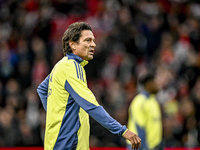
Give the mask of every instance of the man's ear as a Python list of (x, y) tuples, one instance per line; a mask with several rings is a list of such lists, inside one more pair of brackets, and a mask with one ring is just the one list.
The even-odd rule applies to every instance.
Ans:
[(76, 49), (75, 46), (76, 43), (74, 41), (70, 40), (69, 43), (70, 48), (71, 46), (72, 51), (74, 51)]

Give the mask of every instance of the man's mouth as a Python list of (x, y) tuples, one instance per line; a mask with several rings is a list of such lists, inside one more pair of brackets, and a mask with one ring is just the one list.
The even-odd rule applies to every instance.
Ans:
[(90, 53), (94, 54), (94, 50), (89, 50)]

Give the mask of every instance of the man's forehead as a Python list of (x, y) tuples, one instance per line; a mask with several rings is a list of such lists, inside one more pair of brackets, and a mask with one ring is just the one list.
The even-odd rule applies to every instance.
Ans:
[(90, 30), (85, 30), (81, 31), (81, 38), (92, 37), (90, 38), (95, 38), (93, 32)]

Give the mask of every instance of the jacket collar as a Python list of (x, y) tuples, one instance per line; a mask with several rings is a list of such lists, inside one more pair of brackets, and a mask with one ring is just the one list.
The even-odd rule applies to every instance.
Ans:
[(145, 90), (140, 93), (142, 94), (149, 98), (150, 97), (150, 93), (147, 91)]
[(153, 97), (157, 96), (154, 94), (149, 93), (149, 92), (145, 90), (140, 93), (144, 95), (148, 98), (150, 98), (150, 96)]
[(87, 65), (88, 63), (88, 61), (84, 60), (78, 56), (72, 53), (67, 54), (65, 55), (69, 58), (67, 59), (73, 59), (77, 62), (83, 66)]

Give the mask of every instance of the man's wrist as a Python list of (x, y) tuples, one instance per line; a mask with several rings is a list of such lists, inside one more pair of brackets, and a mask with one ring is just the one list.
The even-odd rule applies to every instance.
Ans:
[(122, 136), (124, 136), (124, 134), (129, 130), (127, 129), (123, 132)]

